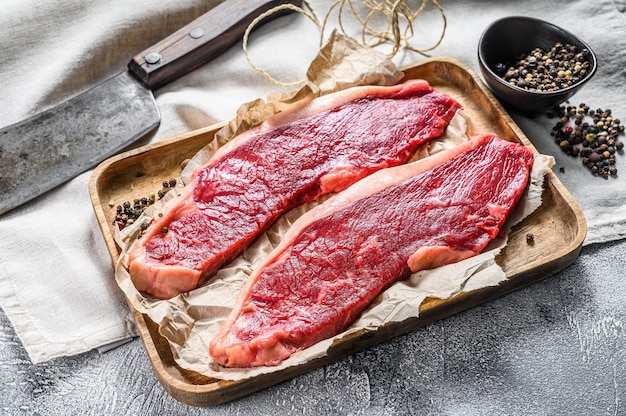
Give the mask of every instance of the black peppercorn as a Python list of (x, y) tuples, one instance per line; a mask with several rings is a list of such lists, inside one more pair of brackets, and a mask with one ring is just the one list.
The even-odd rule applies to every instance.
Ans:
[(502, 63), (498, 63), (495, 67), (496, 72), (500, 75), (503, 75), (505, 72), (506, 74), (507, 67), (506, 65)]

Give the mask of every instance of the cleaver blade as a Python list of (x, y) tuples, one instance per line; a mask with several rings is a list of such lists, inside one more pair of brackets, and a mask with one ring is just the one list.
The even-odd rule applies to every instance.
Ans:
[[(241, 40), (249, 24), (257, 17), (270, 9), (287, 3), (300, 6), (302, 1), (272, 0), (255, 1), (243, 0), (225, 0), (183, 28), (137, 55), (128, 63), (128, 70), (50, 109), (10, 126), (0, 129), (0, 215), (60, 185), (122, 150), (158, 126), (160, 122), (160, 115), (152, 91), (195, 69), (223, 52)], [(275, 17), (289, 11), (286, 7), (270, 17)]]
[(123, 72), (86, 92), (51, 109), (34, 116), (0, 131), (0, 214), (34, 198), (87, 170), (123, 149), (159, 125), (160, 115), (151, 91), (143, 87), (127, 72)]

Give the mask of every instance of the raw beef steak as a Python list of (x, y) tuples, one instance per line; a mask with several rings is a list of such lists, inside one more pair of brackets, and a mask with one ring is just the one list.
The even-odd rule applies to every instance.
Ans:
[(438, 267), (476, 255), (496, 236), (526, 188), (534, 156), (526, 147), (505, 141), (493, 135), (483, 135), (458, 147), (409, 164), (375, 173), (306, 213), (294, 223), (280, 244), (247, 281), (235, 307), (218, 335), (211, 342), (209, 352), (215, 361), (227, 367), (245, 367), (278, 364), (293, 353), (339, 333), (351, 325), (378, 294), (395, 281), (406, 278), (411, 272)]
[(341, 190), (374, 171), (406, 162), (420, 144), (443, 133), (460, 105), (450, 97), (434, 90), (423, 80), (414, 80), (391, 87), (356, 87), (313, 100), (273, 116), (257, 128), (239, 135), (218, 151), (205, 166), (197, 170), (180, 198), (157, 219), (130, 251), (129, 271), (136, 288), (159, 298), (169, 298), (196, 288), (241, 253), (284, 212), (304, 202), (312, 200), (323, 194)]

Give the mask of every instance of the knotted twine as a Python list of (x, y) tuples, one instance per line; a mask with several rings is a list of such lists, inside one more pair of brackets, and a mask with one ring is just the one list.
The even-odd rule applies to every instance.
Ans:
[[(246, 59), (251, 67), (275, 84), (285, 86), (293, 86), (307, 82), (303, 79), (293, 82), (283, 82), (275, 79), (266, 71), (255, 64), (250, 57), (248, 50), (248, 42), (250, 33), (259, 22), (274, 14), (283, 10), (290, 10), (302, 14), (314, 23), (320, 30), (320, 47), (324, 41), (324, 34), (332, 14), (337, 9), (337, 21), (340, 31), (346, 36), (350, 36), (344, 26), (345, 15), (350, 11), (352, 16), (361, 25), (361, 44), (373, 48), (388, 43), (393, 45), (391, 51), (386, 55), (390, 58), (394, 56), (402, 49), (424, 54), (437, 48), (443, 40), (447, 26), (447, 20), (443, 9), (437, 0), (422, 0), (415, 12), (407, 1), (401, 0), (392, 1), (362, 0), (358, 1), (369, 11), (363, 18), (354, 4), (356, 0), (336, 0), (330, 7), (323, 20), (307, 0), (301, 2), (307, 9), (288, 3), (279, 5), (261, 14), (251, 22), (244, 33), (243, 42), (243, 49)], [(426, 8), (428, 3), (432, 3), (438, 9), (443, 21), (443, 26), (440, 36), (432, 46), (425, 48), (416, 48), (409, 40), (414, 36), (414, 23)], [(376, 29), (372, 24), (382, 18), (386, 23), (382, 29)]]

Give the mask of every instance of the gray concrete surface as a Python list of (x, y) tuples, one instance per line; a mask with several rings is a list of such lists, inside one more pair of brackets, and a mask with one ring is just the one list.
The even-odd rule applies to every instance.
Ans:
[[(626, 239), (615, 242), (584, 247), (579, 257), (565, 270), (522, 289), (256, 393), (214, 408), (196, 408), (180, 403), (166, 393), (157, 380), (139, 338), (107, 353), (90, 352), (33, 366), (4, 313), (0, 310), (0, 415), (372, 415), (583, 415), (604, 416), (626, 414), (626, 355), (624, 325), (626, 314)], [(602, 64), (597, 76), (573, 103), (583, 100), (593, 106), (611, 107), (622, 119), (626, 118), (622, 91), (626, 82), (623, 61), (626, 0), (544, 2), (536, 0), (509, 2), (483, 0), (442, 2), (448, 17), (449, 31), (435, 55), (456, 57), (477, 71), (476, 44), (485, 24), (508, 13), (540, 16), (579, 33), (594, 46)], [(556, 173), (577, 199), (594, 209), (592, 202), (614, 203), (615, 194), (606, 190), (618, 184), (571, 173), (570, 161), (557, 153), (557, 167), (567, 165), (564, 173)], [(553, 153), (555, 148), (543, 137), (553, 121), (514, 114), (514, 118), (543, 153)], [(626, 167), (620, 166), (621, 177), (626, 176)], [(592, 187), (580, 186), (591, 181)]]

